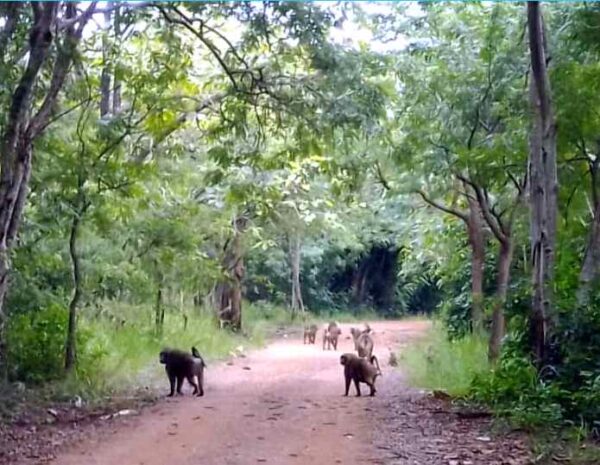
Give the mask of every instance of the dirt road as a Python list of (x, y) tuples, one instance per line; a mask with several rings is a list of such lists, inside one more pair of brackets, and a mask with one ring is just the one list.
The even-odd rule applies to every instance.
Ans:
[[(305, 345), (297, 338), (282, 339), (246, 358), (236, 358), (233, 365), (222, 364), (209, 367), (206, 373), (206, 395), (202, 398), (192, 398), (188, 390), (186, 396), (161, 402), (138, 416), (89, 441), (84, 441), (51, 463), (58, 465), (163, 465), (169, 464), (236, 465), (267, 463), (281, 465), (320, 464), (464, 464), (527, 463), (519, 461), (505, 462), (507, 450), (525, 450), (519, 439), (510, 439), (506, 442), (486, 441), (479, 450), (475, 439), (481, 432), (482, 424), (461, 424), (439, 406), (421, 404), (409, 395), (398, 371), (387, 366), (388, 347), (396, 347), (425, 332), (428, 322), (374, 322), (375, 353), (379, 356), (384, 374), (377, 382), (378, 394), (375, 398), (357, 397), (343, 397), (343, 377), (338, 355), (353, 349), (347, 325), (342, 325), (343, 335), (337, 352), (322, 350), (318, 339), (316, 345)], [(467, 457), (485, 457), (485, 461), (474, 461)]]
[[(343, 398), (343, 368), (339, 365), (339, 354), (353, 349), (348, 325), (342, 325), (343, 334), (337, 352), (321, 350), (319, 337), (316, 345), (305, 345), (297, 338), (283, 339), (244, 358), (236, 358), (233, 365), (220, 364), (206, 370), (206, 394), (202, 399), (189, 396), (165, 400), (127, 425), (116, 429), (110, 436), (81, 444), (74, 450), (56, 459), (55, 465), (93, 464), (98, 465), (164, 465), (168, 463), (213, 465), (261, 463), (285, 464), (328, 463), (359, 464), (377, 459), (372, 446), (372, 411), (378, 398)], [(378, 379), (378, 388), (383, 396), (386, 391), (386, 366), (389, 347), (423, 332), (427, 326), (427, 322), (383, 322), (373, 324), (376, 352), (382, 364), (383, 377)], [(363, 392), (369, 392), (365, 385)]]

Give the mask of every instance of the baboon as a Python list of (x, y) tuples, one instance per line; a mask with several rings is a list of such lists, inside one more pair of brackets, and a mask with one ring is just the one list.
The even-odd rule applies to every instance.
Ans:
[(358, 338), (362, 332), (357, 328), (353, 327), (351, 327), (350, 330), (355, 346), (356, 351), (357, 349), (356, 342)]
[(369, 360), (370, 360), (373, 353), (374, 344), (373, 340), (369, 334), (363, 332), (358, 338), (356, 342), (356, 348), (359, 357), (364, 357)]
[(304, 329), (304, 344), (308, 343), (309, 344), (315, 344), (316, 336), (316, 335), (318, 328), (316, 324), (311, 324), (310, 326), (306, 326)]
[(355, 349), (358, 353), (359, 357), (365, 357), (370, 360), (373, 351), (374, 343), (372, 337), (368, 334), (371, 330), (369, 326), (365, 323), (366, 329), (362, 331), (356, 328), (351, 328), (351, 333), (354, 341)]
[(192, 355), (194, 358), (194, 373), (197, 379), (198, 389), (197, 393), (199, 397), (204, 395), (203, 383), (204, 385), (204, 368), (206, 368), (206, 364), (199, 352), (195, 347), (191, 348)]
[(341, 334), (341, 330), (338, 326), (336, 322), (330, 322), (328, 326), (324, 331), (323, 338), (323, 350), (330, 350), (333, 346), (333, 350), (337, 350), (338, 339)]
[(340, 364), (344, 366), (345, 388), (345, 392), (344, 396), (348, 396), (351, 381), (354, 382), (357, 397), (361, 395), (359, 383), (366, 383), (370, 389), (370, 396), (374, 396), (376, 392), (375, 383), (377, 376), (381, 375), (377, 358), (373, 355), (369, 360), (359, 357), (351, 353), (346, 353), (340, 356)]
[(177, 392), (180, 396), (184, 378), (194, 387), (193, 395), (204, 396), (203, 385), (203, 370), (206, 365), (196, 348), (192, 346), (192, 354), (176, 349), (164, 349), (160, 352), (159, 357), (160, 363), (165, 365), (165, 369), (170, 383), (170, 392), (168, 397), (173, 397), (175, 390), (175, 382), (177, 382)]

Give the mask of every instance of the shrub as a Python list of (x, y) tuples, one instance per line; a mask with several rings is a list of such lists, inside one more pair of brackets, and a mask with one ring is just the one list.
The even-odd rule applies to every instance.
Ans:
[[(54, 304), (34, 313), (15, 315), (10, 319), (7, 334), (9, 376), (10, 380), (17, 380), (32, 384), (60, 379), (64, 376), (64, 351), (68, 318), (68, 312), (62, 305)], [(76, 343), (78, 348), (78, 367), (89, 367), (104, 354), (98, 349), (92, 351), (88, 350), (87, 344), (91, 337), (91, 333), (82, 328), (78, 331)], [(77, 375), (85, 375), (84, 371), (78, 370)]]

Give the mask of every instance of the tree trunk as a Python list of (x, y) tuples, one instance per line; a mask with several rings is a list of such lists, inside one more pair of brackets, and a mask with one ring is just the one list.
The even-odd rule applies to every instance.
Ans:
[(467, 227), (469, 242), (471, 249), (472, 296), (471, 317), (474, 332), (480, 332), (483, 328), (483, 304), (484, 294), (483, 290), (485, 265), (485, 238), (481, 214), (476, 200), (468, 196), (469, 211)]
[(69, 316), (66, 341), (65, 350), (65, 370), (70, 373), (75, 367), (77, 356), (76, 340), (77, 324), (77, 311), (79, 303), (81, 299), (81, 269), (80, 258), (78, 250), (78, 239), (81, 221), (80, 213), (76, 212), (73, 217), (70, 230), (69, 245), (69, 252), (72, 266), (73, 294), (69, 306)]
[(358, 267), (354, 273), (352, 280), (352, 300), (357, 307), (365, 303), (367, 292), (367, 278), (370, 267), (370, 261), (371, 259), (370, 254), (362, 258)]
[(104, 14), (105, 28), (102, 39), (102, 50), (103, 66), (100, 81), (101, 98), (100, 103), (100, 116), (103, 117), (110, 113), (111, 83), (112, 78), (110, 68), (111, 42), (109, 37), (111, 26), (111, 19), (112, 15), (110, 11), (106, 11)]
[[(113, 95), (113, 115), (118, 115), (121, 110), (121, 82), (118, 76), (117, 56), (115, 58), (115, 62), (113, 66), (113, 78), (114, 82)], [(119, 5), (120, 1), (117, 0), (113, 3), (116, 5), (114, 16), (114, 22), (115, 40), (118, 44), (121, 39), (121, 29), (122, 31), (121, 22), (122, 19), (121, 14), (121, 10)]]
[(482, 213), (476, 201), (472, 196), (471, 190), (469, 184), (462, 180), (465, 191), (468, 193), (467, 198), (469, 206), (469, 212), (460, 211), (453, 208), (444, 206), (429, 198), (423, 191), (419, 190), (417, 192), (423, 199), (428, 204), (444, 212), (452, 215), (463, 221), (466, 225), (471, 253), (472, 287), (472, 296), (471, 319), (474, 331), (477, 331), (483, 327), (483, 287), (485, 264), (485, 251), (486, 241), (482, 221)]
[(155, 304), (155, 325), (156, 333), (161, 334), (163, 329), (164, 321), (164, 316), (163, 295), (163, 289), (162, 276), (158, 282), (157, 286)]
[(57, 10), (57, 5), (46, 2), (42, 5), (32, 6), (34, 19), (29, 38), (30, 45), (27, 65), (11, 98), (11, 104), (5, 123), (1, 141), (0, 164), (0, 375), (5, 379), (7, 374), (6, 355), (6, 333), (7, 316), (4, 304), (9, 284), (8, 279), (11, 267), (10, 254), (12, 243), (19, 226), (22, 212), (27, 195), (31, 164), (33, 137), (37, 134), (29, 134), (30, 118), (33, 90), (39, 74), (47, 60), (54, 33)]
[[(96, 2), (91, 3), (78, 22), (72, 23), (57, 31), (56, 24), (58, 10), (64, 11), (64, 19), (68, 21), (74, 19), (77, 14), (76, 4), (66, 3), (64, 10), (59, 9), (60, 2), (46, 2), (30, 2), (33, 20), (29, 33), (29, 44), (27, 64), (11, 97), (10, 108), (6, 116), (0, 149), (0, 374), (4, 376), (7, 372), (5, 331), (7, 318), (4, 306), (8, 285), (8, 278), (11, 266), (10, 259), (10, 252), (20, 224), (23, 209), (27, 198), (31, 167), (33, 143), (44, 132), (59, 94), (63, 86), (85, 26), (96, 9)], [(33, 92), (42, 69), (48, 66), (51, 45), (59, 35), (64, 36), (61, 46), (57, 48), (57, 53), (53, 55), (50, 84), (44, 90), (39, 107), (33, 105)]]
[(289, 239), (289, 249), (291, 269), (291, 316), (293, 321), (298, 315), (298, 313), (304, 314), (304, 306), (302, 296), (300, 277), (301, 261), (301, 242), (299, 237), (297, 234), (293, 234)]
[(577, 290), (577, 301), (579, 305), (586, 305), (589, 303), (590, 295), (594, 285), (597, 283), (600, 269), (600, 202), (597, 202), (594, 209), (594, 215), (590, 230), (588, 242), (586, 249), (582, 266), (579, 277), (579, 286)]
[(215, 291), (214, 301), (217, 311), (217, 315), (221, 325), (228, 327), (234, 331), (240, 331), (242, 327), (242, 282), (245, 272), (243, 256), (243, 246), (242, 242), (243, 234), (247, 226), (248, 220), (242, 216), (237, 216), (233, 222), (233, 237), (225, 244), (222, 266), (225, 276), (223, 281), (217, 284)]
[(506, 303), (508, 287), (510, 282), (510, 274), (512, 263), (514, 248), (512, 237), (507, 237), (506, 240), (501, 241), (498, 262), (497, 286), (495, 302), (493, 308), (490, 337), (488, 351), (488, 357), (491, 362), (495, 362), (500, 357), (502, 340), (505, 334), (505, 323), (504, 308)]
[(552, 287), (555, 250), (558, 183), (556, 161), (556, 125), (552, 107), (550, 83), (547, 71), (547, 59), (542, 15), (538, 1), (527, 2), (527, 16), (531, 62), (531, 75), (529, 88), (530, 102), (532, 108), (533, 120), (529, 141), (530, 149), (529, 159), (530, 177), (530, 205), (531, 215), (530, 234), (532, 253), (532, 280), (533, 288), (532, 311), (530, 319), (530, 330), (532, 350), (538, 366), (543, 365), (547, 357), (547, 348), (549, 335), (556, 322), (552, 307)]

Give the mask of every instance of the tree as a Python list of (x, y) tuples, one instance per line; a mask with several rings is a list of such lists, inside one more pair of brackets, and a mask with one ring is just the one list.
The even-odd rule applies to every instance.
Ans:
[(547, 347), (552, 329), (556, 322), (556, 315), (553, 309), (552, 294), (555, 254), (558, 182), (557, 176), (556, 141), (557, 132), (552, 103), (550, 83), (548, 72), (548, 53), (540, 2), (533, 1), (527, 3), (527, 20), (531, 66), (531, 77), (529, 81), (529, 95), (533, 118), (530, 134), (530, 177), (529, 185), (531, 218), (530, 223), (533, 297), (530, 325), (532, 349), (537, 364), (542, 366), (547, 356)]
[[(95, 12), (97, 2), (92, 2), (82, 11), (78, 9), (76, 3), (58, 2), (31, 2), (31, 19), (28, 23), (28, 37), (15, 37), (15, 24), (21, 16), (14, 11), (9, 12), (9, 19), (3, 31), (7, 40), (19, 41), (22, 52), (28, 45), (27, 64), (23, 69), (12, 92), (9, 110), (0, 140), (1, 152), (0, 167), (0, 371), (6, 375), (5, 356), (5, 330), (7, 319), (6, 310), (3, 306), (9, 283), (8, 279), (11, 267), (10, 256), (27, 198), (33, 160), (34, 143), (45, 130), (51, 120), (52, 112), (72, 64), (86, 24)], [(36, 91), (41, 75), (48, 67), (51, 71), (51, 78), (41, 97)], [(56, 53), (52, 52), (52, 45), (56, 45)]]

